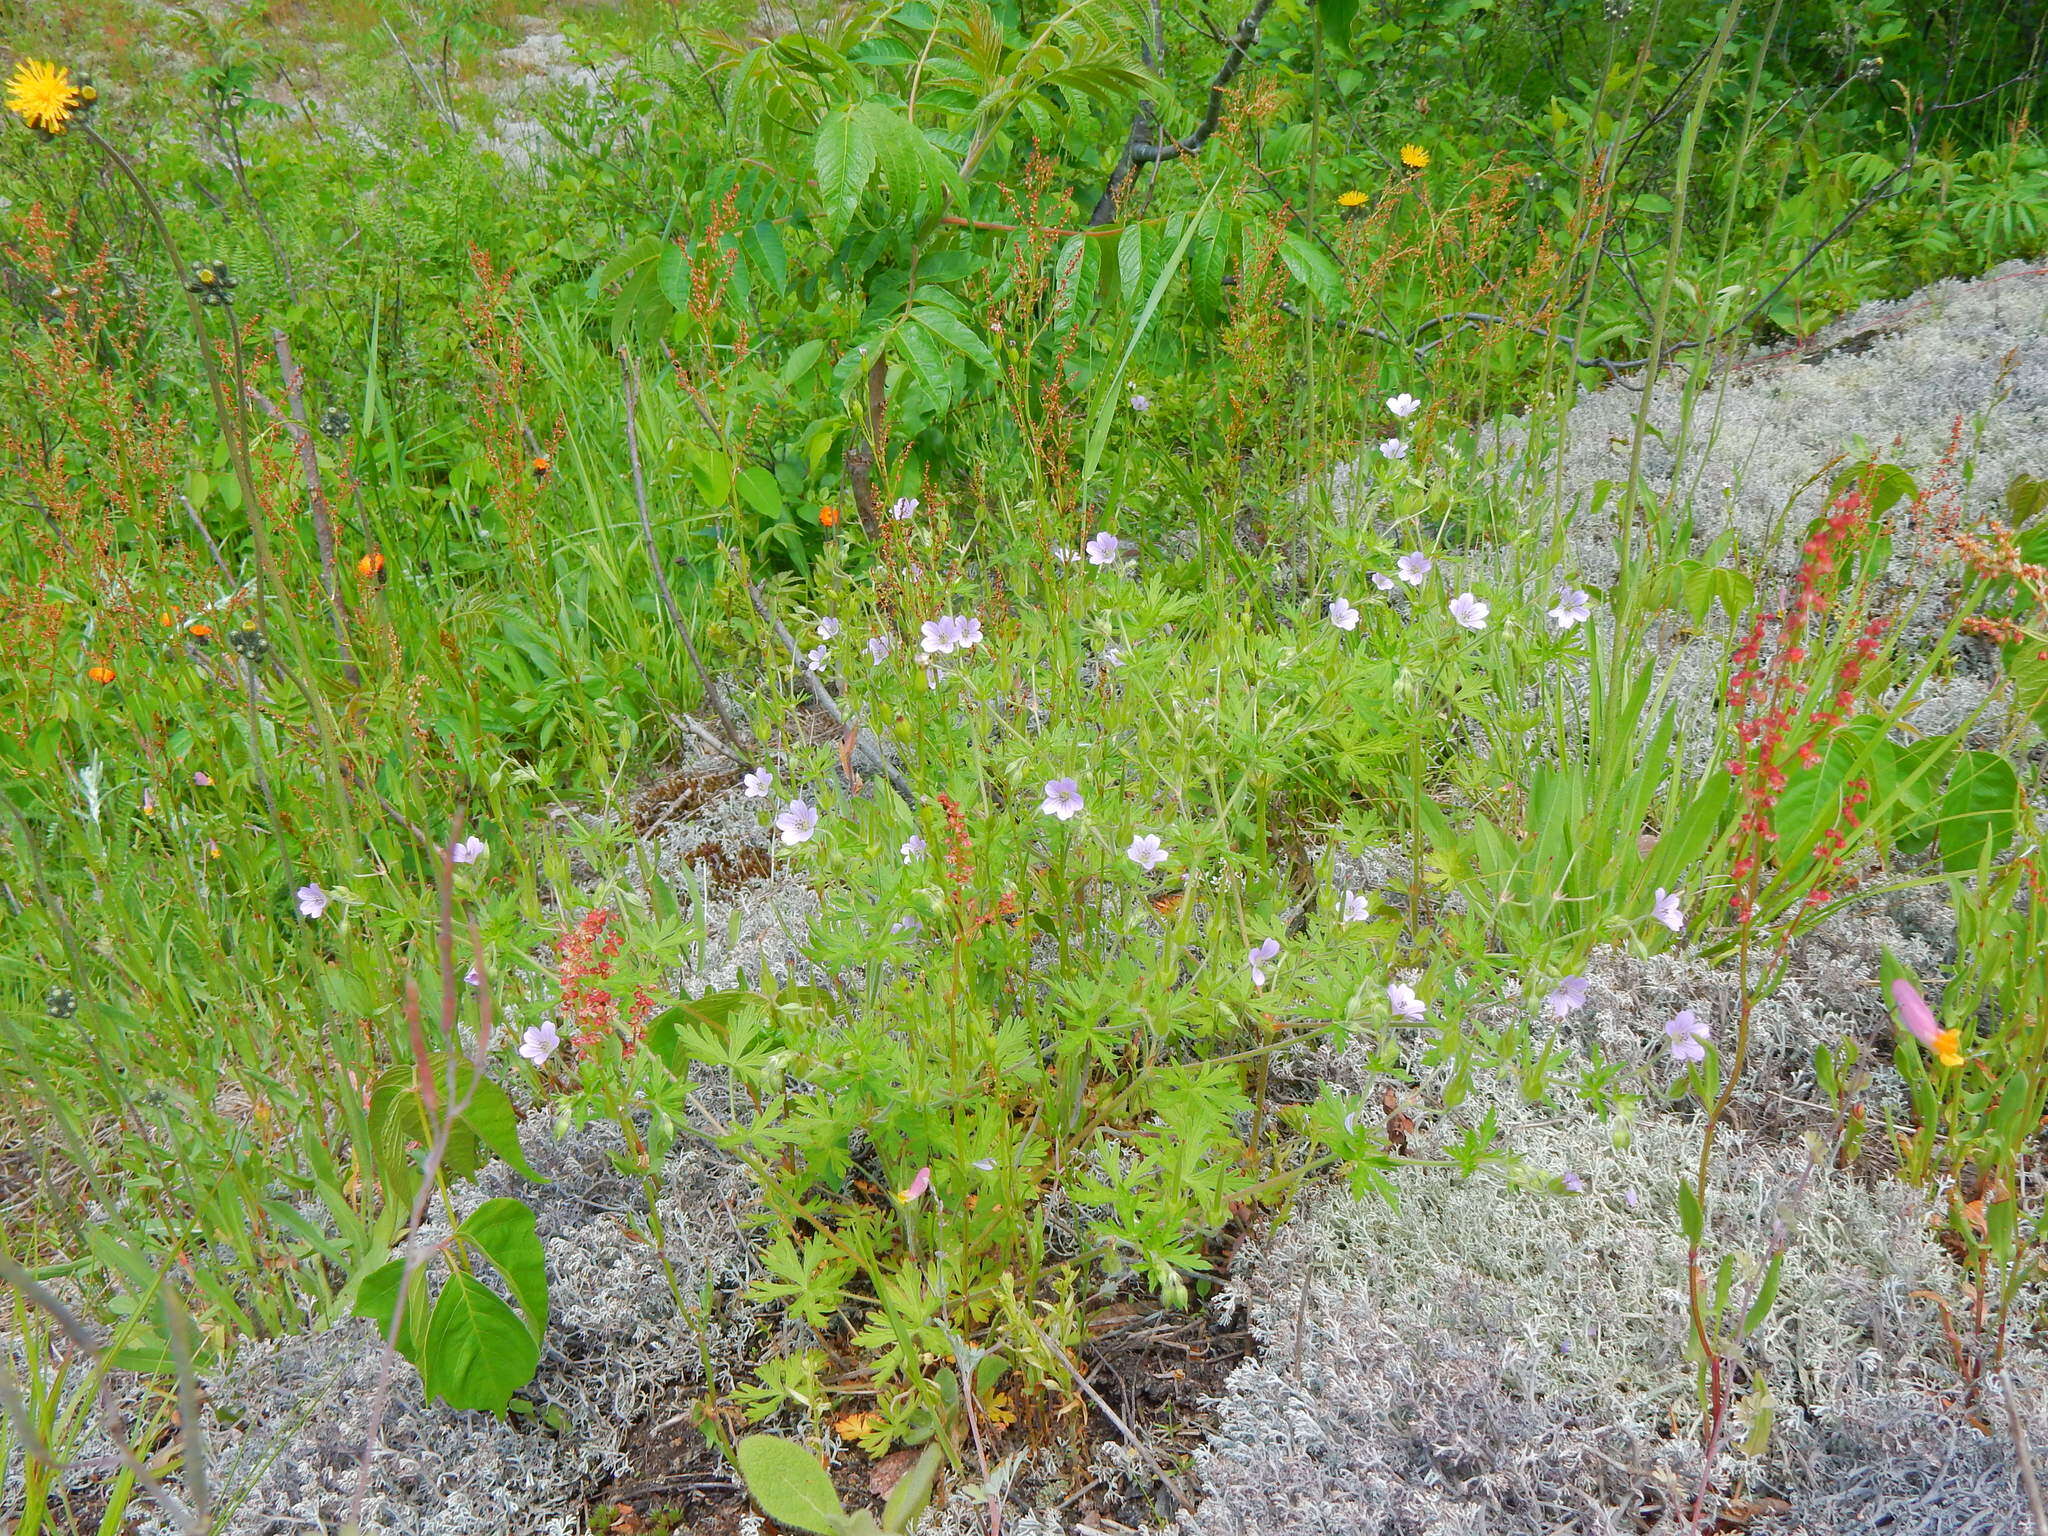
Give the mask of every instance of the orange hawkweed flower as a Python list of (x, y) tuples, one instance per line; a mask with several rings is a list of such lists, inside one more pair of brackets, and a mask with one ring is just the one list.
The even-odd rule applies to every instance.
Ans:
[(550, 471), (553, 463), (548, 455), (536, 455), (531, 462), (531, 469), (536, 478), (545, 477)]
[(357, 575), (367, 581), (380, 577), (385, 569), (385, 558), (379, 551), (371, 551), (362, 556), (356, 564)]
[(171, 610), (160, 611), (159, 620), (160, 625), (165, 628), (175, 627), (177, 620), (176, 614)]
[(203, 622), (196, 622), (188, 626), (188, 634), (199, 639), (205, 639), (211, 637), (214, 633), (213, 627)]
[(841, 514), (835, 505), (827, 504), (821, 507), (818, 514), (818, 521), (824, 528), (831, 528), (837, 526), (841, 519)]
[(99, 663), (88, 668), (86, 675), (93, 683), (103, 686), (111, 684), (115, 681), (117, 675), (114, 669), (103, 663)]

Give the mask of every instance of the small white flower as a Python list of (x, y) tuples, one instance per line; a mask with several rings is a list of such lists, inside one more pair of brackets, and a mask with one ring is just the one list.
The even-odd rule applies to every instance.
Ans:
[(772, 770), (762, 769), (746, 773), (743, 778), (743, 793), (748, 798), (766, 798), (771, 794), (774, 778)]
[(559, 1033), (554, 1022), (550, 1020), (525, 1030), (517, 1053), (537, 1067), (545, 1064), (560, 1045)]
[(1452, 599), (1448, 607), (1451, 617), (1462, 627), (1475, 631), (1484, 630), (1491, 607), (1471, 593), (1465, 592)]
[(1148, 873), (1170, 857), (1169, 851), (1163, 848), (1159, 836), (1151, 834), (1134, 835), (1125, 856)]
[(1068, 546), (1055, 544), (1051, 549), (1051, 554), (1056, 563), (1064, 564), (1079, 563), (1085, 558), (1078, 552)]
[(1341, 631), (1349, 632), (1356, 629), (1360, 618), (1360, 612), (1343, 597), (1339, 596), (1328, 605), (1327, 612), (1330, 623)]
[(1404, 420), (1420, 409), (1422, 402), (1412, 395), (1404, 392), (1386, 400), (1386, 407), (1396, 417)]
[(1378, 450), (1382, 457), (1390, 461), (1404, 460), (1409, 454), (1409, 446), (1404, 440), (1397, 438), (1391, 438), (1381, 441)]
[(785, 845), (792, 846), (805, 842), (812, 837), (818, 824), (819, 814), (816, 809), (798, 797), (789, 802), (772, 820)]

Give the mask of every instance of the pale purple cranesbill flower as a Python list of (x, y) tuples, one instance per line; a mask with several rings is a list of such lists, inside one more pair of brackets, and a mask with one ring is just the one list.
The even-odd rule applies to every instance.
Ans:
[(1058, 563), (1062, 564), (1079, 563), (1085, 558), (1077, 551), (1068, 546), (1055, 544), (1051, 549), (1052, 558)]
[(889, 930), (891, 934), (915, 933), (921, 930), (923, 924), (915, 913), (905, 915), (892, 924)]
[(841, 621), (835, 617), (828, 616), (820, 620), (815, 628), (820, 639), (828, 641), (838, 636), (842, 630)]
[(1590, 616), (1590, 594), (1578, 589), (1567, 589), (1559, 595), (1557, 605), (1548, 611), (1548, 615), (1557, 631), (1561, 633), (1587, 621)]
[(1682, 932), (1686, 923), (1678, 894), (1659, 887), (1655, 891), (1651, 918), (1674, 933)]
[(1327, 612), (1330, 623), (1339, 630), (1349, 632), (1357, 627), (1360, 617), (1360, 612), (1343, 597), (1339, 596), (1328, 605)]
[(1411, 394), (1405, 392), (1385, 400), (1386, 407), (1396, 417), (1404, 420), (1420, 409), (1422, 402)]
[(1910, 982), (1900, 977), (1891, 982), (1890, 989), (1901, 1023), (1925, 1048), (1933, 1049), (1940, 1029), (1938, 1022), (1927, 1002)]
[(1666, 1024), (1664, 1031), (1671, 1041), (1670, 1052), (1673, 1059), (1683, 1063), (1695, 1063), (1704, 1061), (1706, 1053), (1704, 1041), (1710, 1036), (1710, 1027), (1697, 1017), (1693, 1009), (1688, 1008), (1681, 1011)]
[(1426, 1017), (1427, 1009), (1426, 1005), (1409, 986), (1399, 983), (1389, 983), (1386, 990), (1389, 1006), (1395, 1017), (1414, 1022), (1421, 1022)]
[(1580, 974), (1564, 978), (1545, 998), (1544, 1007), (1554, 1018), (1563, 1019), (1586, 1005), (1588, 998), (1588, 980)]
[(926, 654), (948, 654), (971, 647), (982, 639), (982, 630), (978, 618), (958, 615), (940, 615), (937, 619), (921, 624), (922, 637), (921, 646)]
[(1148, 873), (1170, 857), (1170, 852), (1163, 847), (1160, 838), (1153, 834), (1134, 835), (1125, 856)]
[(998, 1165), (994, 1158), (985, 1158), (973, 1161), (970, 1166), (982, 1172), (993, 1172)]
[(310, 883), (296, 890), (297, 907), (301, 915), (309, 919), (316, 919), (322, 916), (333, 898), (318, 883)]
[(1412, 551), (1396, 560), (1398, 579), (1411, 586), (1421, 586), (1435, 567), (1433, 560), (1420, 551)]
[(1114, 535), (1106, 531), (1100, 531), (1083, 546), (1088, 562), (1098, 567), (1113, 565), (1119, 552), (1120, 542)]
[(819, 816), (817, 809), (800, 798), (791, 800), (774, 818), (773, 823), (785, 845), (792, 846), (805, 842), (812, 837), (817, 827)]
[(1106, 647), (1101, 657), (1101, 661), (1104, 666), (1113, 669), (1120, 669), (1125, 665), (1127, 660), (1124, 650), (1121, 646), (1113, 645)]
[(1041, 811), (1064, 822), (1069, 821), (1084, 809), (1084, 801), (1078, 790), (1077, 781), (1069, 776), (1048, 781), (1045, 785)]
[(1577, 1172), (1567, 1172), (1562, 1177), (1561, 1181), (1565, 1189), (1576, 1194), (1584, 1194), (1586, 1186), (1583, 1179)]
[(1383, 573), (1373, 572), (1369, 578), (1376, 589), (1384, 593), (1395, 591), (1397, 585), (1394, 579)]
[(473, 966), (466, 973), (464, 978), (467, 985), (474, 987), (483, 985), (484, 977), (480, 968)]
[(1368, 898), (1363, 893), (1348, 890), (1343, 893), (1341, 912), (1341, 921), (1346, 924), (1364, 921), (1370, 916), (1370, 904)]
[(1264, 967), (1276, 961), (1282, 950), (1277, 939), (1269, 937), (1248, 952), (1248, 964), (1254, 986), (1264, 988), (1269, 978)]
[(1141, 414), (1150, 410), (1151, 403), (1145, 395), (1134, 393), (1130, 398), (1130, 403), (1132, 410)]
[(1448, 606), (1449, 613), (1456, 623), (1469, 630), (1477, 631), (1485, 629), (1490, 605), (1476, 598), (1474, 594), (1465, 592), (1452, 599)]
[(922, 505), (917, 497), (902, 497), (893, 502), (890, 508), (891, 520), (903, 521), (912, 519)]
[(774, 780), (774, 776), (772, 770), (762, 769), (746, 773), (743, 778), (743, 793), (748, 798), (766, 798), (771, 794)]
[(805, 662), (807, 670), (815, 672), (821, 670), (830, 657), (830, 646), (820, 644), (805, 655)]
[(905, 1204), (915, 1201), (928, 1192), (931, 1181), (931, 1171), (929, 1166), (924, 1166), (917, 1171), (908, 1187), (899, 1193), (898, 1199)]
[(1404, 440), (1397, 438), (1391, 438), (1381, 441), (1378, 450), (1382, 457), (1390, 461), (1404, 460), (1409, 454), (1409, 446)]
[(889, 656), (893, 647), (892, 638), (886, 635), (879, 634), (870, 638), (866, 643), (865, 648), (873, 664), (879, 664)]
[(1638, 1192), (1633, 1186), (1624, 1190), (1623, 1197), (1625, 1206), (1632, 1211), (1638, 1207), (1640, 1199)]
[(560, 1045), (560, 1036), (553, 1020), (548, 1020), (525, 1030), (517, 1053), (537, 1067), (545, 1064)]
[(194, 771), (192, 778), (193, 784), (198, 787), (211, 787), (214, 782), (210, 775), (203, 771)]
[(901, 845), (899, 851), (901, 862), (907, 865), (924, 856), (927, 851), (927, 844), (922, 834), (914, 834)]
[(453, 844), (450, 849), (450, 859), (454, 864), (472, 865), (477, 863), (487, 856), (489, 849), (485, 841), (472, 835)]

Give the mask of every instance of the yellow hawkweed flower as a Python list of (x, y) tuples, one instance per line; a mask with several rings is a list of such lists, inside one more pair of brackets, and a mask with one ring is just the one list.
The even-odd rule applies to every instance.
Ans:
[(1430, 163), (1430, 156), (1427, 150), (1417, 144), (1407, 143), (1402, 145), (1399, 151), (1399, 157), (1403, 165), (1411, 169), (1418, 170), (1425, 169)]
[(1364, 192), (1355, 189), (1342, 192), (1337, 199), (1339, 206), (1348, 209), (1362, 207), (1368, 202), (1368, 197)]
[(1959, 1035), (1955, 1029), (1945, 1029), (1937, 1033), (1932, 1044), (1933, 1052), (1942, 1065), (1953, 1068), (1961, 1065), (1965, 1059), (1959, 1045)]
[(70, 118), (90, 99), (73, 80), (68, 70), (61, 65), (25, 58), (20, 60), (8, 82), (5, 101), (7, 109), (13, 112), (30, 128), (48, 135), (61, 134)]

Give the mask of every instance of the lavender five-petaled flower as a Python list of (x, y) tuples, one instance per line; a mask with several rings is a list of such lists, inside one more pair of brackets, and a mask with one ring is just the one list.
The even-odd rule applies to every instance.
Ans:
[(835, 617), (828, 616), (819, 620), (815, 630), (822, 640), (830, 640), (838, 636), (842, 630), (841, 621)]
[(893, 520), (902, 521), (911, 519), (921, 506), (917, 497), (902, 497), (893, 502), (890, 509), (890, 515)]
[(1682, 932), (1685, 925), (1685, 917), (1678, 894), (1658, 887), (1655, 891), (1651, 916), (1654, 920), (1674, 933)]
[(1083, 546), (1089, 562), (1098, 567), (1105, 567), (1114, 563), (1119, 552), (1120, 542), (1114, 535), (1106, 531), (1100, 531)]
[(926, 842), (922, 835), (915, 833), (900, 846), (899, 852), (902, 862), (907, 865), (924, 856), (927, 850)]
[(1585, 1191), (1585, 1186), (1583, 1178), (1575, 1172), (1567, 1172), (1562, 1177), (1563, 1187), (1573, 1193), (1582, 1195)]
[(1340, 919), (1343, 923), (1348, 924), (1366, 920), (1371, 912), (1368, 898), (1360, 892), (1348, 890), (1343, 893)]
[(1130, 399), (1131, 409), (1142, 414), (1150, 409), (1150, 400), (1142, 394), (1133, 393)]
[(1581, 589), (1567, 589), (1560, 594), (1557, 604), (1547, 612), (1557, 632), (1561, 633), (1587, 621), (1590, 616), (1590, 595)]
[(1401, 438), (1390, 438), (1380, 442), (1378, 451), (1386, 460), (1397, 461), (1407, 458), (1410, 446)]
[(893, 648), (890, 636), (878, 634), (867, 641), (865, 647), (872, 663), (879, 664), (887, 658)]
[(1398, 578), (1409, 586), (1421, 586), (1435, 566), (1433, 560), (1419, 551), (1412, 551), (1396, 560)]
[(471, 835), (455, 843), (450, 848), (450, 860), (456, 864), (471, 865), (481, 861), (488, 853), (488, 844), (483, 840)]
[(1555, 1018), (1562, 1019), (1586, 1005), (1588, 994), (1588, 980), (1580, 974), (1564, 978), (1545, 998), (1544, 1007)]
[(1148, 873), (1170, 857), (1169, 851), (1162, 847), (1161, 840), (1156, 834), (1134, 835), (1125, 856)]
[(805, 655), (805, 663), (808, 670), (815, 672), (821, 670), (825, 663), (829, 660), (830, 652), (829, 646), (820, 644)]
[(331, 901), (331, 897), (318, 883), (310, 883), (297, 889), (295, 893), (299, 914), (310, 919), (316, 919), (323, 915)]
[(1704, 1042), (1710, 1036), (1710, 1028), (1706, 1022), (1698, 1018), (1693, 1010), (1689, 1008), (1681, 1011), (1666, 1024), (1664, 1031), (1671, 1041), (1670, 1054), (1674, 1060), (1684, 1063), (1696, 1063), (1704, 1060), (1706, 1055)]
[(1373, 572), (1370, 577), (1373, 587), (1382, 592), (1391, 592), (1395, 590), (1397, 585), (1394, 579), (1381, 572)]
[(524, 1030), (517, 1053), (537, 1067), (546, 1063), (561, 1043), (555, 1023), (550, 1020)]
[(1281, 952), (1281, 946), (1277, 939), (1269, 937), (1248, 952), (1248, 965), (1254, 986), (1263, 988), (1268, 982), (1268, 974), (1264, 967), (1277, 960)]
[(1476, 598), (1474, 594), (1465, 592), (1452, 599), (1448, 606), (1449, 613), (1456, 623), (1469, 630), (1477, 631), (1485, 629), (1490, 605)]
[(1389, 983), (1385, 990), (1390, 1008), (1395, 1017), (1419, 1023), (1426, 1017), (1426, 1005), (1409, 986), (1399, 983)]
[(1085, 807), (1075, 778), (1063, 777), (1048, 781), (1044, 787), (1041, 812), (1065, 822), (1069, 821)]
[(799, 797), (790, 801), (773, 819), (773, 824), (780, 834), (783, 844), (791, 846), (805, 842), (814, 834), (820, 817), (817, 810)]
[(747, 798), (767, 798), (772, 790), (774, 776), (771, 770), (761, 769), (746, 773), (743, 778), (743, 792)]
[(1330, 623), (1339, 630), (1348, 632), (1354, 630), (1359, 623), (1360, 613), (1346, 598), (1339, 596), (1328, 605), (1327, 612)]
[(958, 615), (940, 615), (937, 619), (924, 622), (921, 627), (922, 634), (921, 647), (928, 654), (948, 654), (970, 648), (982, 639), (982, 630), (978, 618)]

